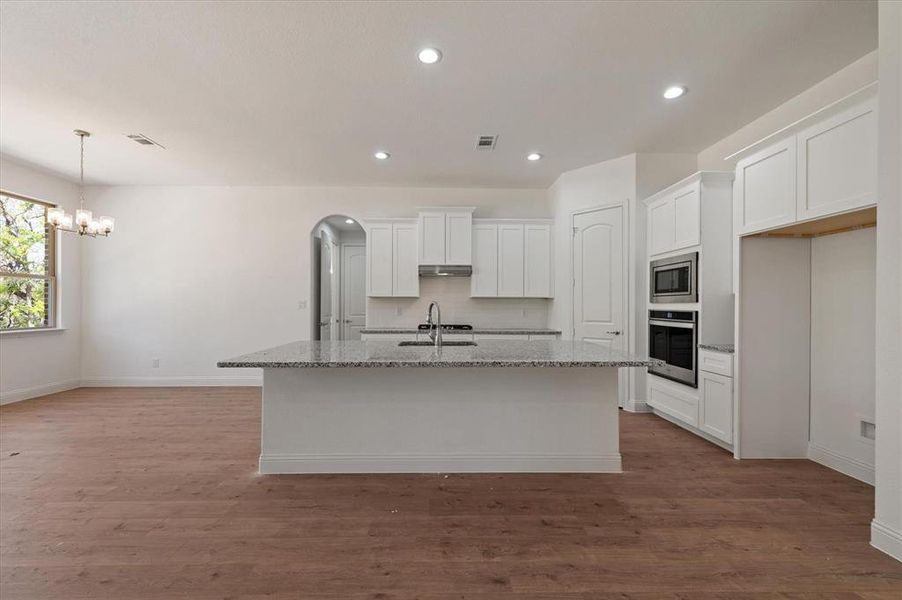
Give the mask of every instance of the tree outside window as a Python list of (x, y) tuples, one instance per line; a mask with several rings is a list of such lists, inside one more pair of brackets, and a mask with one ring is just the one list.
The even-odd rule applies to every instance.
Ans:
[(54, 326), (55, 314), (54, 308), (55, 286), (54, 234), (47, 222), (47, 211), (52, 205), (0, 191), (0, 330), (40, 329)]

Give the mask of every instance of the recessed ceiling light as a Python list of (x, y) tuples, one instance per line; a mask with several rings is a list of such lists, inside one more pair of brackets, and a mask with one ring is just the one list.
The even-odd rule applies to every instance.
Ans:
[(349, 218), (345, 220), (345, 223), (351, 225), (349, 224), (353, 224), (356, 222), (352, 219)]
[(671, 86), (666, 89), (663, 93), (663, 97), (666, 99), (675, 99), (680, 97), (686, 93), (687, 89), (682, 86)]
[(442, 53), (437, 49), (428, 47), (420, 50), (418, 54), (418, 58), (421, 63), (426, 64), (432, 64), (436, 63), (440, 61), (442, 57)]
[(527, 155), (526, 158), (529, 161), (537, 161), (543, 158), (543, 155), (539, 153), (534, 152)]
[(373, 156), (377, 159), (380, 160), (384, 160), (389, 159), (391, 155), (387, 152), (383, 151), (376, 151)]

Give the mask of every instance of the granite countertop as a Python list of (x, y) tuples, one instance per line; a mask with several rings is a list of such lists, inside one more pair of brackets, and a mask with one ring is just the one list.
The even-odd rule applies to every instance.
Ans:
[(524, 341), (501, 341), (480, 341), (477, 346), (444, 347), (438, 355), (433, 347), (400, 347), (397, 341), (370, 341), (296, 342), (220, 361), (217, 366), (227, 368), (294, 368), (385, 367), (643, 367), (659, 364), (656, 360), (628, 354), (587, 342), (552, 340)]
[[(477, 334), (508, 335), (561, 335), (561, 330), (541, 328), (497, 328), (475, 327), (471, 330), (443, 330), (444, 334), (460, 335)], [(374, 327), (361, 329), (361, 334), (414, 334), (421, 333), (426, 334), (429, 330), (419, 330), (415, 327)]]
[(698, 348), (706, 350), (732, 354), (735, 352), (734, 344), (711, 344), (699, 343)]

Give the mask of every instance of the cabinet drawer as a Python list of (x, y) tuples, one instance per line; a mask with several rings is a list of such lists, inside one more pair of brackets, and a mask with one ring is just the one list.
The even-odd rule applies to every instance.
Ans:
[(699, 401), (697, 396), (679, 389), (675, 386), (666, 381), (649, 374), (648, 379), (648, 394), (647, 403), (654, 408), (670, 416), (686, 423), (694, 427), (698, 426)]
[(700, 349), (698, 354), (699, 368), (702, 371), (710, 372), (728, 377), (732, 377), (733, 373), (733, 354), (724, 353), (702, 349)]

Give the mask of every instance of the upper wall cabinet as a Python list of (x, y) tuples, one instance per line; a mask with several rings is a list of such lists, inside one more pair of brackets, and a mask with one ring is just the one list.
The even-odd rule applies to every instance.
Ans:
[(736, 228), (739, 235), (759, 232), (875, 204), (877, 177), (877, 105), (874, 97), (815, 123), (793, 135), (740, 160), (736, 168)]
[(804, 220), (876, 203), (877, 171), (877, 109), (876, 98), (864, 103), (817, 124), (797, 134), (798, 174), (797, 191), (797, 219)]
[(418, 220), (419, 238), (419, 251), (418, 260), (420, 265), (472, 265), (472, 221), (473, 207), (455, 207), (453, 208), (439, 208), (420, 211)]
[(471, 278), (471, 297), (523, 297), (546, 298), (553, 297), (552, 284), (552, 246), (551, 223), (547, 221), (492, 221), (476, 220), (473, 227), (473, 272)]
[(374, 220), (366, 222), (367, 238), (367, 295), (371, 297), (419, 297), (419, 282), (417, 257), (417, 222), (413, 219), (399, 219), (397, 220)]
[(694, 181), (653, 201), (648, 204), (648, 229), (650, 254), (656, 255), (700, 244), (700, 181)]
[(794, 138), (790, 138), (760, 151), (738, 162), (736, 170), (737, 217), (740, 234), (781, 226), (794, 221), (796, 212), (796, 147)]

